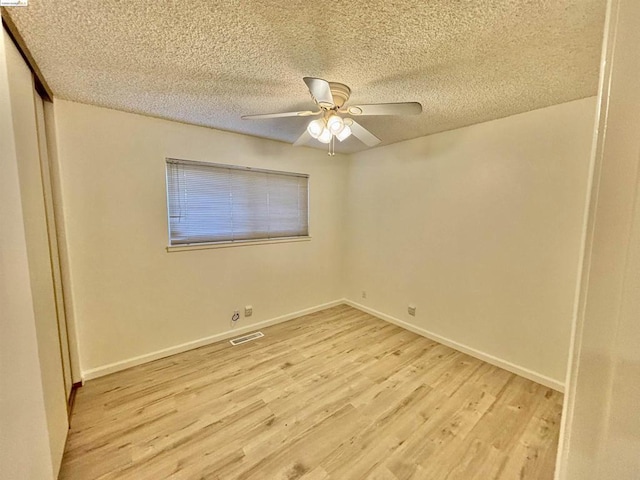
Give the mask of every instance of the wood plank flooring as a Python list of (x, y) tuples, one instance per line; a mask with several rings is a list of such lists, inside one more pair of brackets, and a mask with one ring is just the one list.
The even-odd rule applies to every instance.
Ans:
[(343, 305), (264, 329), (265, 338), (235, 347), (224, 341), (87, 382), (78, 392), (60, 478), (64, 480), (257, 479), (317, 480), (494, 479), (552, 479), (563, 395), (552, 390)]

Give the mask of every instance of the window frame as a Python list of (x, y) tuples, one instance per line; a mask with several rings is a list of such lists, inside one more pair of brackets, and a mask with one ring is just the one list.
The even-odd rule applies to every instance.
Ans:
[[(225, 164), (213, 162), (188, 160), (171, 157), (165, 157), (165, 188), (167, 231), (168, 244), (166, 248), (167, 252), (175, 252), (179, 251), (234, 247), (254, 245), (260, 245), (282, 243), (302, 242), (311, 240), (311, 228), (310, 175), (306, 173), (284, 171), (229, 164)], [(285, 237), (232, 240), (224, 240), (212, 242), (199, 242), (183, 244), (171, 244), (171, 230), (169, 184), (169, 165), (176, 162), (182, 164), (248, 171), (260, 173), (283, 175), (306, 178), (307, 180), (307, 235), (301, 235)]]

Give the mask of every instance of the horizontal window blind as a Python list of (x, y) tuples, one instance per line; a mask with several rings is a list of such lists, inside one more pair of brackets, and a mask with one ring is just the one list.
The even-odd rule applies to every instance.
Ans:
[(167, 163), (167, 191), (169, 218), (170, 245), (241, 241), (290, 237), (308, 236), (308, 176), (304, 175), (262, 170), (255, 170), (222, 165), (174, 160), (170, 159)]

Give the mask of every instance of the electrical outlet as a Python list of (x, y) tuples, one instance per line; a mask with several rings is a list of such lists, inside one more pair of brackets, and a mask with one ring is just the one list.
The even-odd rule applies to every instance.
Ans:
[(363, 290), (361, 294), (362, 298), (365, 299), (367, 298), (367, 292)]
[(252, 306), (250, 305), (246, 305), (245, 308), (244, 313), (245, 311), (245, 317), (248, 317), (252, 315)]
[(408, 307), (408, 311), (409, 315), (414, 316), (416, 315), (416, 306), (411, 304)]
[(231, 319), (233, 323), (237, 322), (238, 321), (240, 317), (239, 310), (237, 309), (235, 309)]

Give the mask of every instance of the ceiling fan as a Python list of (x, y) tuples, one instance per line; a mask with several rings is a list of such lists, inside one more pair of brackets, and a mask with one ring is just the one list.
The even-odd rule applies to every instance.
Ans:
[(301, 145), (312, 139), (316, 139), (322, 143), (329, 145), (329, 156), (334, 154), (335, 139), (342, 141), (352, 135), (371, 148), (382, 141), (350, 117), (378, 115), (413, 115), (422, 113), (421, 103), (414, 102), (366, 104), (344, 107), (350, 96), (351, 90), (347, 85), (335, 82), (329, 82), (320, 78), (304, 77), (303, 80), (309, 89), (312, 99), (320, 109), (316, 111), (305, 111), (250, 115), (241, 116), (242, 119), (264, 119), (288, 117), (305, 117), (322, 116), (311, 121), (301, 136), (294, 143), (295, 147)]

